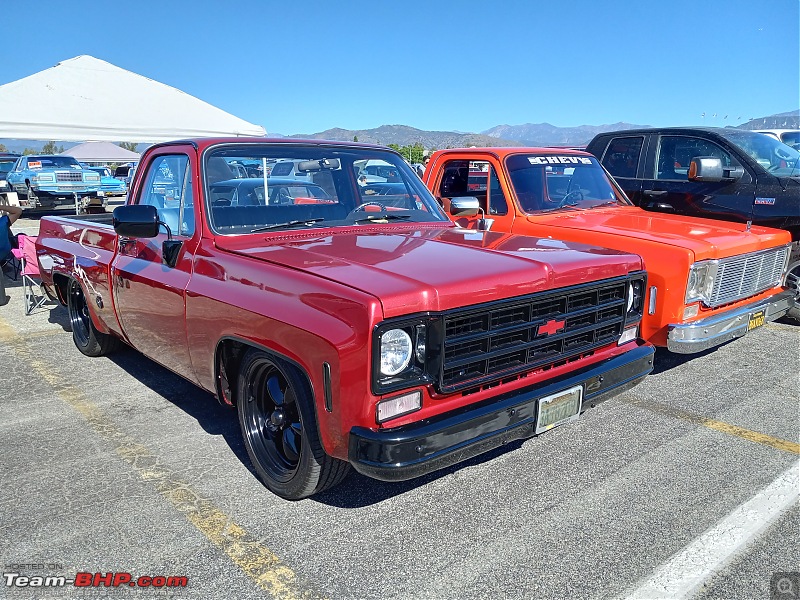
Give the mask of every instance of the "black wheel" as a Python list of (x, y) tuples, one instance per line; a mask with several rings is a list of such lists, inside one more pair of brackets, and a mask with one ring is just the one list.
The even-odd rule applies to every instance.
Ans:
[(312, 395), (307, 380), (296, 368), (260, 350), (251, 349), (244, 356), (239, 373), (237, 391), (237, 403), (239, 419), (246, 448), (259, 477), (272, 492), (286, 499), (297, 500), (310, 496), (339, 483), (349, 471), (349, 463), (327, 456), (318, 437)]
[(97, 357), (105, 355), (116, 349), (119, 344), (119, 340), (113, 336), (99, 332), (93, 325), (84, 293), (78, 281), (72, 279), (69, 284), (68, 291), (68, 310), (73, 336), (73, 340), (77, 348), (84, 354), (91, 357)]

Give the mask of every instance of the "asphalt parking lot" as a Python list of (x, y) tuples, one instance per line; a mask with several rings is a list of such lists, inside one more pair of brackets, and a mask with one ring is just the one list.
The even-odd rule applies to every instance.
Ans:
[[(800, 568), (800, 509), (797, 502), (800, 443), (800, 328), (787, 322), (770, 323), (742, 339), (689, 359), (658, 351), (655, 373), (633, 390), (585, 413), (577, 422), (417, 480), (392, 485), (353, 474), (338, 487), (311, 499), (289, 503), (269, 493), (254, 475), (242, 443), (235, 412), (220, 406), (212, 397), (130, 349), (100, 360), (84, 357), (73, 347), (66, 310), (52, 304), (24, 317), (21, 286), (10, 283), (11, 303), (0, 309), (0, 356), (3, 366), (0, 412), (0, 551), (3, 567), (2, 595), (9, 598), (177, 597), (182, 598), (651, 598), (770, 598), (771, 583), (785, 580), (796, 587)], [(186, 577), (182, 587), (110, 587), (9, 585), (9, 572), (25, 577), (127, 574), (157, 578)], [(36, 234), (38, 221), (20, 220), (13, 230)], [(785, 585), (772, 598), (791, 598)]]

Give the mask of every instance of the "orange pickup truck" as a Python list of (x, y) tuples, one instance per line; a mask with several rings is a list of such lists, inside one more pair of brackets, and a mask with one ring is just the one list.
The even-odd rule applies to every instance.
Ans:
[(569, 242), (580, 242), (639, 254), (644, 260), (649, 275), (641, 337), (676, 353), (692, 353), (706, 350), (743, 335), (786, 314), (794, 304), (793, 293), (781, 286), (790, 254), (790, 235), (786, 231), (732, 222), (650, 212), (634, 206), (592, 155), (581, 151), (552, 148), (472, 148), (437, 151), (431, 156), (423, 180), (453, 219), (463, 227), (524, 234)]

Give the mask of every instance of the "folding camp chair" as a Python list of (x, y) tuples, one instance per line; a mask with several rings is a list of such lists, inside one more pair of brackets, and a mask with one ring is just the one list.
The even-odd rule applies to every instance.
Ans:
[(15, 248), (12, 248), (11, 252), (4, 258), (0, 262), (0, 276), (6, 276), (10, 279), (16, 281), (19, 277), (21, 269), (21, 251)]
[(30, 315), (33, 310), (42, 306), (48, 299), (41, 290), (41, 282), (35, 246), (36, 236), (29, 236), (22, 234), (18, 234), (20, 259), (22, 267), (21, 271), (25, 304), (25, 315)]

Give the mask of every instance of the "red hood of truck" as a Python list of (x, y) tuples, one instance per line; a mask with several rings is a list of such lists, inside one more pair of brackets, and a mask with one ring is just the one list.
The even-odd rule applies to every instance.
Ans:
[[(687, 249), (693, 252), (696, 260), (717, 259), (761, 250), (789, 243), (790, 237), (786, 231), (756, 226), (747, 231), (746, 224), (678, 215), (651, 212), (635, 207), (613, 207), (576, 211), (560, 211), (555, 213), (529, 216), (528, 220), (533, 223), (597, 233), (597, 238), (586, 237), (594, 243), (610, 245), (630, 251), (636, 251), (636, 240), (646, 240), (650, 242)], [(603, 239), (608, 235), (616, 236), (612, 243)]]
[(454, 228), (385, 228), (369, 227), (314, 231), (277, 235), (218, 236), (215, 241), (218, 248), (307, 272), (371, 294), (382, 302), (385, 317), (428, 311), (439, 311), (624, 275), (644, 268), (638, 255), (575, 243), (493, 232), (479, 232)]

